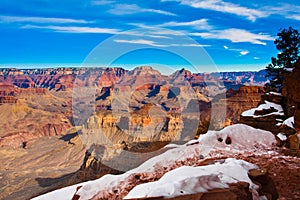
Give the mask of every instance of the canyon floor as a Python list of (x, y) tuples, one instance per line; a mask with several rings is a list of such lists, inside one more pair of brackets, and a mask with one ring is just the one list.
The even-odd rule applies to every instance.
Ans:
[(53, 136), (49, 137), (44, 137), (35, 139), (28, 141), (26, 148), (22, 148), (0, 147), (0, 192), (0, 199), (10, 200), (17, 199), (23, 200), (61, 187), (66, 186), (66, 182), (71, 175), (80, 168), (84, 158), (85, 150), (79, 138), (78, 138), (71, 143), (67, 142), (69, 138), (57, 136)]

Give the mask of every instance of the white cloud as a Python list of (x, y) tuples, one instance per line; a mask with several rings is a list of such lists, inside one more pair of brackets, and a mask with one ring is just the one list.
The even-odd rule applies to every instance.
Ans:
[(176, 14), (169, 12), (161, 10), (154, 9), (142, 8), (139, 6), (135, 4), (115, 4), (113, 8), (108, 11), (110, 13), (116, 15), (124, 15), (140, 13), (145, 12), (155, 13), (159, 14), (172, 16), (176, 16)]
[(156, 43), (156, 42), (149, 40), (141, 39), (129, 40), (121, 39), (117, 39), (113, 41), (116, 41), (114, 42), (121, 43), (137, 44), (150, 45), (148, 46), (163, 47), (166, 45), (161, 45)]
[(297, 20), (300, 21), (300, 13), (299, 15), (293, 14), (295, 15), (287, 15), (286, 18), (291, 19)]
[[(262, 10), (254, 9), (242, 6), (241, 5), (232, 3), (226, 2), (222, 0), (175, 0), (173, 1), (179, 2), (184, 5), (187, 5), (196, 8), (211, 10), (226, 13), (232, 14), (240, 16), (245, 17), (249, 20), (254, 21), (258, 18), (260, 18), (268, 16), (268, 14)], [(165, 1), (167, 0), (163, 0), (161, 1)]]
[(136, 36), (145, 37), (165, 39), (168, 39), (171, 38), (165, 35), (155, 35), (160, 33), (158, 32), (154, 33), (150, 31), (148, 30), (150, 29), (144, 30), (146, 31), (140, 30), (132, 30), (118, 33), (121, 35), (125, 35)]
[(115, 3), (115, 1), (111, 0), (95, 0), (90, 3), (93, 5), (107, 5)]
[(167, 39), (170, 39), (170, 37), (163, 35), (147, 35), (149, 34), (143, 36), (147, 36), (153, 38)]
[(240, 50), (240, 55), (243, 56), (247, 55), (248, 53), (249, 55), (249, 51), (245, 50), (241, 51)]
[(176, 14), (166, 11), (154, 9), (143, 9), (140, 11), (145, 12), (149, 12), (161, 14), (163, 15), (176, 16)]
[(244, 17), (249, 20), (254, 22), (258, 18), (263, 18), (268, 17), (271, 15), (280, 15), (288, 19), (300, 20), (300, 6), (293, 4), (284, 3), (280, 2), (271, 6), (264, 6), (255, 8), (251, 8), (243, 6), (239, 4), (228, 2), (225, 0), (161, 0), (161, 2), (165, 2), (170, 1), (178, 2), (183, 5), (185, 5), (196, 8), (204, 9), (221, 12), (223, 13), (227, 13), (239, 16)]
[(160, 44), (156, 42), (151, 40), (139, 39), (130, 40), (122, 39), (117, 39), (113, 42), (120, 43), (138, 44), (153, 46), (156, 47), (208, 47), (211, 45), (207, 45), (192, 43), (188, 44), (182, 43), (184, 44), (169, 44), (171, 43), (164, 44)]
[(209, 31), (211, 32), (196, 33), (192, 33), (189, 35), (195, 36), (199, 36), (205, 39), (222, 39), (229, 40), (234, 43), (248, 42), (249, 43), (255, 44), (266, 45), (266, 41), (271, 41), (275, 39), (269, 35), (263, 34), (255, 34), (243, 29), (236, 29), (232, 28), (232, 29), (219, 30)]
[(250, 53), (248, 50), (245, 50), (233, 48), (229, 48), (228, 46), (224, 45), (223, 48), (229, 51), (239, 52), (240, 56), (244, 56)]
[(254, 60), (259, 60), (261, 58), (257, 57), (253, 57)]
[(275, 6), (266, 6), (262, 8), (266, 12), (270, 15), (274, 14), (276, 15), (280, 15), (288, 19), (300, 20), (300, 6), (293, 5), (293, 4), (284, 3), (280, 3)]
[(170, 44), (167, 46), (174, 46), (189, 47), (209, 47), (212, 45), (200, 44), (196, 44), (192, 43), (194, 44)]
[(208, 24), (208, 20), (206, 19), (198, 19), (200, 20), (196, 20), (188, 22), (175, 22), (173, 21), (161, 24), (158, 26), (165, 27), (169, 27), (186, 26), (190, 26), (195, 28), (196, 29), (211, 29), (212, 27)]
[(54, 23), (58, 24), (67, 23), (83, 23), (81, 24), (89, 23), (93, 23), (90, 21), (76, 19), (62, 18), (55, 18), (37, 17), (29, 17), (23, 16), (25, 17), (15, 16), (0, 16), (0, 21), (8, 23), (19, 22), (23, 22), (40, 23)]
[(176, 31), (165, 29), (153, 29), (153, 31), (151, 31), (151, 34), (156, 35), (168, 35), (166, 36), (170, 35), (177, 36), (182, 36), (186, 34), (182, 31)]
[(128, 31), (122, 32), (119, 34), (127, 35), (138, 36), (142, 36), (154, 38), (163, 38), (167, 39), (168, 38), (173, 38), (170, 36), (183, 36), (186, 34), (182, 31), (175, 31), (173, 30), (160, 28), (156, 26), (149, 26), (141, 24), (129, 23), (129, 25), (133, 25), (138, 27), (141, 29), (136, 29)]
[[(182, 30), (173, 30), (165, 28), (161, 28), (163, 27), (159, 24), (153, 25), (147, 25), (140, 23), (128, 23), (128, 25), (136, 26), (137, 27), (146, 30), (140, 30), (143, 31), (149, 32), (153, 35), (174, 35), (177, 36), (182, 35), (186, 35), (186, 32)], [(145, 35), (144, 33), (143, 35)], [(166, 36), (162, 36), (164, 37)]]
[(30, 25), (26, 25), (21, 27), (21, 28), (28, 29), (45, 29), (52, 30), (57, 32), (76, 33), (96, 33), (111, 34), (115, 34), (119, 33), (119, 30), (117, 29), (102, 28), (96, 27), (87, 27), (69, 26), (43, 26)]

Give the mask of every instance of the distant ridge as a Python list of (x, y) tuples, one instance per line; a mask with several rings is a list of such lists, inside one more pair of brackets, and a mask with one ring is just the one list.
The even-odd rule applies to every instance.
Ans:
[[(72, 88), (77, 77), (83, 77), (86, 81), (81, 84), (86, 84), (94, 82), (103, 86), (109, 87), (120, 81), (120, 83), (127, 85), (133, 85), (131, 84), (139, 85), (144, 82), (161, 84), (165, 84), (166, 78), (171, 83), (188, 82), (193, 85), (196, 85), (207, 80), (223, 81), (226, 85), (231, 82), (237, 85), (258, 85), (262, 86), (269, 80), (265, 77), (266, 73), (265, 70), (255, 71), (233, 72), (194, 73), (183, 68), (168, 76), (160, 74), (160, 71), (150, 66), (139, 66), (130, 71), (120, 67), (112, 68), (72, 68), (68, 67), (64, 68), (52, 68), (30, 69), (4, 68), (0, 68), (0, 81), (22, 88), (34, 87), (38, 87), (58, 90), (61, 89)], [(97, 74), (97, 77), (96, 77), (92, 74)]]

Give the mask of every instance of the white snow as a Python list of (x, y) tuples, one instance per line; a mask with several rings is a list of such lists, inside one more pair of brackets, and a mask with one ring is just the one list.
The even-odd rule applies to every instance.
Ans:
[(294, 68), (284, 68), (285, 71), (292, 72)]
[(284, 124), (292, 128), (294, 128), (294, 116), (293, 116), (289, 118), (284, 121), (283, 124)]
[(272, 92), (272, 91), (266, 94), (270, 94), (278, 96), (282, 96), (282, 94), (277, 92)]
[[(256, 108), (251, 109), (243, 112), (242, 115), (242, 116), (246, 117), (251, 117), (255, 118), (264, 117), (272, 115), (276, 115), (283, 116), (284, 114), (283, 110), (281, 105), (277, 104), (267, 101), (265, 101), (265, 103), (260, 105)], [(271, 109), (272, 107), (277, 111), (263, 115), (254, 115), (255, 111), (261, 111), (265, 109)]]
[(183, 145), (174, 144), (170, 143), (172, 144), (168, 144), (162, 148), (176, 148), (181, 146)]
[[(200, 137), (199, 140), (202, 152), (204, 150), (202, 146), (206, 145), (206, 147), (211, 147), (209, 150), (213, 148), (224, 149), (225, 147), (229, 147), (232, 149), (241, 150), (248, 148), (248, 149), (255, 148), (254, 146), (257, 144), (262, 146), (269, 147), (276, 143), (275, 136), (271, 132), (259, 129), (254, 128), (247, 125), (241, 124), (236, 124), (227, 127), (219, 131), (209, 131), (205, 134)], [(228, 145), (225, 143), (226, 137), (230, 137), (232, 144)], [(222, 142), (217, 141), (221, 138)]]
[[(137, 173), (155, 173), (165, 167), (167, 168), (173, 165), (177, 162), (183, 162), (191, 158), (199, 158), (202, 156), (205, 158), (209, 158), (216, 149), (220, 152), (234, 153), (253, 152), (257, 153), (257, 148), (272, 147), (276, 142), (275, 136), (270, 132), (258, 129), (242, 124), (238, 124), (229, 126), (219, 131), (209, 131), (205, 134), (200, 136), (198, 140), (191, 141), (184, 145), (173, 146), (174, 148), (148, 160), (138, 167), (120, 175), (106, 175), (96, 180), (78, 184), (83, 186), (75, 193), (80, 196), (80, 200), (90, 199), (96, 195), (100, 195), (109, 193), (113, 193), (113, 190), (122, 182), (126, 184), (122, 186), (126, 187), (127, 180), (129, 179), (130, 175)], [(203, 169), (207, 169), (203, 171), (209, 172), (214, 171), (215, 175), (217, 175), (221, 182), (215, 178), (212, 177), (213, 183), (217, 185), (218, 187), (227, 182), (223, 180), (218, 171), (224, 173), (224, 177), (235, 177), (240, 175), (239, 171), (231, 170), (228, 168), (221, 165), (217, 165), (210, 170), (205, 168), (195, 170), (201, 171)], [(58, 196), (63, 198), (56, 198), (63, 200), (69, 200), (69, 197), (75, 194), (74, 191), (75, 186), (68, 189), (62, 189), (45, 195), (51, 195), (46, 197), (41, 196), (38, 200), (43, 199), (56, 199), (51, 196), (55, 197)], [(200, 180), (205, 180), (207, 179), (201, 176), (206, 174), (204, 172), (193, 179), (193, 181)], [(239, 162), (247, 168), (248, 164), (242, 164), (245, 162), (239, 161), (228, 161), (228, 166), (234, 163)], [(183, 184), (184, 178), (178, 180), (178, 184)], [(63, 193), (67, 193), (64, 196)]]
[(58, 200), (64, 199), (68, 200), (71, 200), (74, 194), (75, 193), (78, 186), (82, 185), (82, 183), (80, 184), (78, 184), (67, 187), (61, 189), (55, 190), (51, 192), (45, 194), (31, 199), (34, 200), (51, 200), (49, 199)]
[(241, 181), (247, 182), (250, 184), (250, 188), (257, 189), (258, 187), (249, 179), (248, 174), (249, 169), (256, 169), (257, 166), (247, 162), (230, 158), (227, 158), (224, 163), (218, 163), (211, 165), (197, 167), (185, 166), (175, 169), (167, 173), (159, 180), (155, 182), (145, 183), (134, 187), (124, 199), (128, 199), (150, 197), (167, 197), (169, 198), (189, 194), (193, 194), (219, 188), (228, 188), (227, 183), (235, 183)]
[(282, 133), (278, 133), (277, 136), (281, 141), (286, 141), (287, 140), (287, 136)]

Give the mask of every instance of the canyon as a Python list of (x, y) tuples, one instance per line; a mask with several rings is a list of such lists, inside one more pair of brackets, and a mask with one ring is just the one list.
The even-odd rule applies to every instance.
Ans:
[[(193, 73), (185, 69), (181, 69), (170, 75), (163, 75), (158, 71), (148, 66), (141, 66), (130, 71), (119, 68), (65, 68), (43, 69), (0, 69), (0, 92), (1, 124), (0, 139), (1, 159), (6, 165), (0, 171), (1, 179), (7, 180), (1, 187), (3, 191), (1, 198), (10, 199), (20, 199), (29, 198), (52, 190), (84, 181), (96, 179), (108, 173), (118, 174), (138, 166), (148, 159), (165, 151), (163, 147), (171, 143), (179, 145), (198, 137), (210, 130), (219, 130), (243, 120), (241, 114), (245, 111), (260, 105), (265, 95), (264, 84), (268, 80), (264, 78), (265, 72)], [(128, 163), (124, 160), (115, 163), (111, 161), (121, 156), (124, 151), (135, 153), (149, 152), (149, 154), (139, 154), (135, 157), (136, 162)], [(16, 166), (20, 165), (20, 159), (25, 162), (19, 170)], [(295, 105), (296, 100), (289, 100), (291, 107)], [(121, 163), (122, 167), (117, 168), (110, 167)], [(25, 192), (29, 190), (35, 192), (30, 195)], [(32, 165), (37, 166), (32, 170), (28, 170)], [(53, 159), (48, 165), (44, 162)], [(4, 160), (9, 157), (14, 160)], [(50, 155), (45, 157), (39, 155)]]
[[(195, 113), (189, 111), (188, 104), (194, 107), (193, 101), (198, 101), (197, 112), (201, 111), (199, 129), (201, 133), (206, 131), (210, 120), (211, 110), (214, 106), (218, 109), (228, 104), (228, 115), (232, 116), (226, 123), (237, 122), (240, 112), (237, 108), (239, 103), (233, 101), (246, 101), (242, 107), (249, 108), (257, 105), (257, 100), (262, 93), (263, 89), (253, 89), (254, 93), (248, 100), (241, 100), (252, 92), (238, 89), (241, 85), (263, 85), (267, 80), (263, 78), (263, 72), (214, 73), (210, 74), (202, 73), (194, 74), (185, 69), (179, 70), (173, 74), (167, 76), (148, 66), (137, 68), (131, 71), (120, 68), (64, 68), (42, 69), (0, 69), (0, 104), (2, 112), (1, 119), (0, 146), (6, 145), (15, 147), (21, 146), (29, 140), (37, 137), (67, 134), (73, 126), (82, 126), (93, 113), (86, 111), (88, 106), (86, 97), (81, 95), (81, 88), (91, 88), (96, 91), (88, 100), (94, 102), (93, 112), (100, 112), (104, 110), (113, 111), (116, 119), (109, 119), (119, 121), (122, 115), (126, 118), (128, 114), (127, 110), (132, 114), (148, 104), (160, 111), (162, 116), (165, 111), (169, 117), (185, 109), (188, 118), (198, 118)], [(132, 120), (136, 123), (149, 123), (150, 118), (137, 120), (137, 116)], [(211, 124), (212, 128), (216, 127), (220, 129), (225, 122), (216, 122)], [(170, 122), (169, 126), (178, 129), (172, 120), (167, 117)], [(220, 99), (216, 102), (213, 98)], [(251, 87), (246, 86), (249, 91)]]

